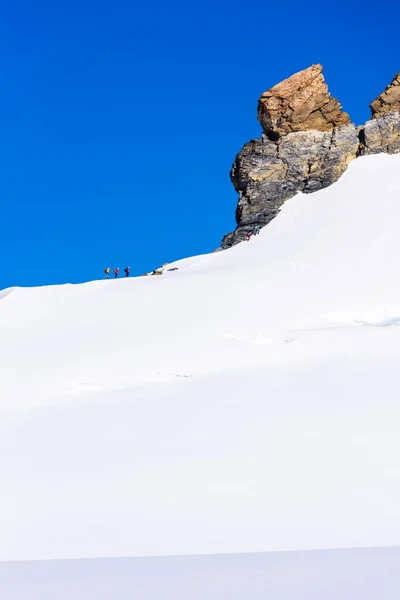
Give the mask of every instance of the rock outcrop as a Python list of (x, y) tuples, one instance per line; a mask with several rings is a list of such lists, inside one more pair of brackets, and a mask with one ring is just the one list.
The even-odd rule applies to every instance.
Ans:
[(258, 118), (266, 134), (272, 136), (279, 136), (294, 132), (312, 130), (329, 131), (336, 127), (350, 123), (349, 115), (343, 111), (339, 101), (330, 95), (322, 73), (322, 65), (316, 64), (307, 69), (295, 74), (264, 93), (259, 100), (258, 113)]
[(222, 248), (227, 248), (245, 239), (248, 231), (256, 225), (264, 226), (274, 218), (283, 202), (301, 191), (308, 193), (324, 188), (337, 180), (357, 154), (359, 146), (358, 132), (337, 100), (331, 97), (323, 77), (321, 65), (315, 65), (294, 75), (262, 95), (259, 104), (259, 118), (264, 130), (262, 137), (246, 144), (235, 160), (230, 177), (239, 196), (236, 212), (237, 230), (225, 236), (222, 242)]
[(364, 154), (374, 154), (384, 152), (390, 154), (394, 154), (400, 152), (400, 111), (396, 111), (383, 114), (367, 122), (364, 127), (360, 129), (360, 139)]
[(371, 104), (372, 120), (368, 121), (360, 132), (360, 138), (365, 149), (365, 154), (373, 154), (383, 152), (391, 154), (400, 152), (400, 73), (398, 73), (384, 91)]
[(387, 86), (383, 93), (378, 96), (370, 105), (373, 118), (377, 118), (382, 115), (400, 110), (400, 72), (393, 79), (391, 83)]
[(275, 217), (283, 203), (298, 192), (310, 193), (331, 185), (342, 175), (350, 162), (360, 155), (383, 152), (390, 153), (400, 152), (400, 72), (379, 97), (371, 103), (372, 119), (358, 129), (350, 121), (349, 115), (343, 111), (339, 101), (331, 97), (324, 79), (321, 65), (314, 65), (292, 76), (263, 94), (259, 101), (258, 118), (264, 130), (261, 138), (248, 142), (236, 157), (230, 176), (239, 197), (236, 213), (237, 229), (223, 238), (221, 248), (227, 248), (247, 238), (247, 233), (257, 225), (264, 226)]

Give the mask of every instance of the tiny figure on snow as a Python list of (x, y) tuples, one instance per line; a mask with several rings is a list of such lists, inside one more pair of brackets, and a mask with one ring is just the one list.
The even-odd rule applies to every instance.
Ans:
[(106, 268), (104, 272), (105, 272), (105, 279), (108, 279), (109, 277), (110, 272), (110, 268), (108, 268), (110, 267)]
[(256, 225), (253, 230), (253, 235), (257, 236), (260, 232), (260, 225)]
[(247, 234), (247, 241), (251, 241), (250, 240), (252, 236), (252, 232), (250, 231), (248, 231)]
[(119, 273), (119, 269), (118, 267), (114, 269), (114, 278), (116, 279), (118, 277)]
[(129, 266), (124, 269), (125, 273), (125, 277), (129, 277), (130, 272), (130, 268)]

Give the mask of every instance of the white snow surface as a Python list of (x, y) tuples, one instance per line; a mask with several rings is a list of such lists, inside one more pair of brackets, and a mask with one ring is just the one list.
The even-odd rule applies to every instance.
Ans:
[(335, 185), (311, 195), (298, 195), (286, 203), (277, 217), (255, 238), (226, 251), (178, 261), (179, 270), (155, 277), (36, 288), (13, 288), (0, 293), (0, 561), (286, 551), (400, 545), (400, 412), (399, 389), (400, 319), (400, 155), (358, 158)]
[(5, 600), (211, 600), (319, 600), (398, 600), (400, 589), (400, 548), (378, 548), (374, 549), (360, 549), (227, 555), (80, 560), (62, 561), (8, 562), (0, 563), (0, 597)]

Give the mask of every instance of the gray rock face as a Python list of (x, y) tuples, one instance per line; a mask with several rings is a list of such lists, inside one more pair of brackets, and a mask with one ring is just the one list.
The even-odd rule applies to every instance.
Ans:
[(400, 110), (394, 112), (386, 113), (367, 122), (364, 127), (360, 130), (360, 139), (364, 148), (363, 151), (366, 154), (374, 154), (384, 152), (390, 154), (394, 154), (400, 152)]
[(291, 198), (299, 191), (310, 193), (328, 186), (339, 178), (351, 161), (356, 157), (359, 145), (358, 132), (354, 125), (350, 124), (327, 132), (312, 130), (291, 133), (281, 137), (276, 141), (269, 140), (265, 135), (260, 139), (248, 142), (237, 156), (231, 172), (231, 178), (239, 197), (236, 213), (237, 229), (232, 233), (225, 236), (221, 247), (226, 248), (246, 239), (247, 233), (257, 225), (264, 226), (274, 218), (285, 200)]
[(330, 96), (322, 75), (322, 66), (315, 65), (298, 73), (264, 93), (259, 102), (259, 119), (264, 129), (262, 137), (246, 144), (236, 157), (231, 173), (232, 182), (239, 196), (236, 212), (237, 229), (223, 237), (221, 248), (225, 249), (247, 238), (247, 233), (257, 225), (264, 226), (275, 217), (283, 203), (298, 192), (310, 193), (331, 185), (342, 175), (351, 161), (361, 154), (373, 154), (383, 152), (391, 154), (400, 152), (400, 73), (371, 105), (372, 119), (358, 129), (348, 121), (348, 115), (342, 111), (339, 102)]

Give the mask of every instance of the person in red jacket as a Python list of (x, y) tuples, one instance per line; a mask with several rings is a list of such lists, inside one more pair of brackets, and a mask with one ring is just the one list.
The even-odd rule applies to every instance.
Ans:
[(251, 241), (250, 240), (252, 236), (252, 232), (250, 231), (248, 231), (247, 234), (247, 241)]
[(114, 269), (114, 278), (117, 278), (119, 273), (119, 269), (118, 267)]
[(125, 273), (125, 277), (129, 277), (130, 272), (130, 268), (129, 266), (124, 269)]

